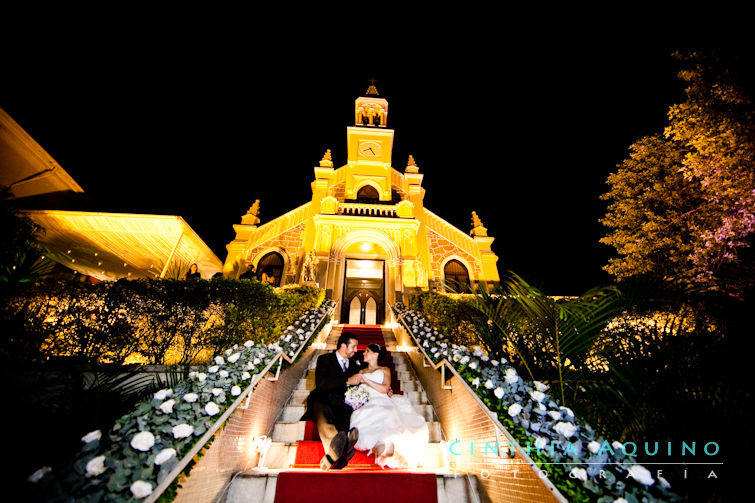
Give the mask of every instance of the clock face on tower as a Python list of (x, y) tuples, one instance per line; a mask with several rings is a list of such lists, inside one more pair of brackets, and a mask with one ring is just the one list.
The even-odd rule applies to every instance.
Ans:
[(372, 141), (364, 141), (359, 144), (358, 148), (358, 152), (360, 156), (365, 157), (378, 157), (382, 149), (380, 143)]

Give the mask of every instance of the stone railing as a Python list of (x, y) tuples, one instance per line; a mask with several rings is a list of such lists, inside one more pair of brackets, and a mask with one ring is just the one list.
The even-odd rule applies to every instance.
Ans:
[(396, 205), (371, 204), (365, 203), (340, 203), (338, 206), (338, 215), (357, 216), (366, 216), (390, 218), (398, 218), (398, 211)]

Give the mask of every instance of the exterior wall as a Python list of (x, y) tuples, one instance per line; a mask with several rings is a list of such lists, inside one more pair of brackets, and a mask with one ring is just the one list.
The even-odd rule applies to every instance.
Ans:
[(427, 233), (429, 244), (429, 251), (431, 259), (431, 269), (434, 279), (439, 280), (444, 279), (443, 272), (443, 268), (448, 259), (452, 257), (458, 257), (464, 260), (460, 261), (472, 269), (468, 270), (471, 281), (475, 281), (481, 277), (482, 270), (478, 260), (463, 249), (446, 238), (429, 229)]
[(293, 228), (288, 230), (281, 234), (259, 244), (246, 253), (246, 260), (247, 264), (253, 264), (256, 266), (260, 259), (270, 251), (276, 251), (273, 249), (282, 249), (285, 253), (283, 254), (285, 265), (283, 277), (285, 281), (282, 283), (290, 283), (296, 281), (298, 271), (297, 267), (298, 263), (297, 259), (301, 254), (304, 236), (305, 224), (303, 223)]

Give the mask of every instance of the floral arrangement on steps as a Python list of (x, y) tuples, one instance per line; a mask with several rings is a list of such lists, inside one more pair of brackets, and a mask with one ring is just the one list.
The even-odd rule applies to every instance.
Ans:
[(530, 382), (523, 380), (505, 360), (498, 361), (491, 359), (476, 346), (472, 352), (464, 346), (448, 343), (446, 338), (427, 322), (422, 315), (397, 302), (393, 310), (436, 364), (445, 358), (475, 390), (477, 394), (522, 447), (530, 446), (528, 454), (539, 467), (544, 463), (565, 463), (548, 465), (549, 479), (570, 502), (627, 503), (680, 502), (680, 496), (670, 491), (670, 484), (660, 476), (656, 481), (649, 470), (636, 462), (634, 457), (626, 454), (622, 444), (615, 441), (611, 443), (596, 434), (590, 426), (579, 421), (569, 407), (561, 406), (547, 394), (548, 386), (537, 381)]
[[(240, 346), (235, 345), (213, 359), (212, 364), (191, 372), (188, 379), (169, 389), (160, 390), (151, 398), (140, 403), (134, 411), (120, 418), (105, 435), (99, 429), (82, 437), (83, 446), (71, 464), (58, 472), (44, 466), (29, 478), (43, 493), (45, 501), (76, 502), (127, 502), (146, 498), (173, 470), (181, 460), (252, 381), (252, 376), (258, 373), (282, 352), (291, 361), (307, 342), (311, 342), (336, 304), (331, 300), (326, 300), (317, 308), (309, 310), (284, 331), (278, 342), (266, 345), (247, 342)], [(176, 494), (165, 491), (160, 501), (171, 501)]]

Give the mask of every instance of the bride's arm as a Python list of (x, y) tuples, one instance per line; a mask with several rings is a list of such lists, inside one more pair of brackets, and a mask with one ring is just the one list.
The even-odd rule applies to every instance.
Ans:
[(384, 376), (383, 383), (381, 384), (375, 382), (366, 377), (363, 381), (363, 383), (382, 393), (387, 394), (391, 387), (391, 375), (389, 370), (384, 368), (379, 369), (383, 372)]

